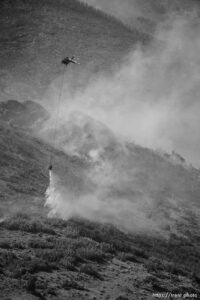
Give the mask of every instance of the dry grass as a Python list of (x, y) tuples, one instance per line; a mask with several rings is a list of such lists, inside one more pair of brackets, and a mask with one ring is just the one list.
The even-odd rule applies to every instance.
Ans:
[[(2, 239), (0, 239), (0, 272), (4, 281), (15, 282), (23, 282), (23, 288), (35, 295), (39, 293), (44, 296), (45, 293), (50, 295), (53, 290), (56, 292), (55, 288), (51, 285), (50, 274), (57, 274), (56, 276), (62, 276), (63, 272), (68, 275), (73, 274), (73, 276), (62, 279), (57, 287), (66, 290), (83, 290), (84, 288), (75, 277), (89, 276), (92, 280), (104, 280), (101, 270), (114, 258), (123, 263), (132, 263), (138, 265), (143, 265), (149, 275), (143, 281), (143, 285), (154, 291), (166, 291), (168, 282), (170, 279), (170, 289), (175, 289), (178, 285), (179, 277), (184, 278), (193, 282), (191, 289), (198, 291), (199, 282), (198, 261), (194, 265), (193, 256), (198, 257), (199, 254), (190, 252), (192, 248), (192, 243), (188, 246), (184, 248), (182, 240), (180, 240), (179, 247), (173, 247), (173, 240), (167, 246), (165, 240), (158, 240), (156, 249), (152, 247), (154, 241), (150, 237), (145, 239), (140, 236), (128, 235), (118, 230), (111, 225), (105, 224), (104, 225), (79, 219), (72, 219), (68, 221), (64, 221), (57, 219), (34, 218), (24, 214), (17, 214), (1, 223), (0, 228)], [(177, 258), (181, 246), (183, 257), (188, 256), (188, 260), (178, 262)], [(41, 275), (45, 277), (47, 281), (41, 281)], [(190, 266), (187, 264), (190, 260)], [(176, 239), (176, 246), (178, 242)]]

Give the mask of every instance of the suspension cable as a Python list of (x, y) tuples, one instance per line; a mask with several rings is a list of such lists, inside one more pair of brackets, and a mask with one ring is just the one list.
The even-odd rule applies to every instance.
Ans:
[[(59, 91), (58, 99), (57, 104), (55, 116), (55, 122), (53, 127), (54, 131), (52, 136), (53, 140), (53, 148), (56, 148), (56, 138), (58, 126), (58, 124), (60, 113), (60, 108), (62, 100), (63, 89), (64, 85), (65, 71), (65, 67), (64, 65), (64, 69), (62, 74), (61, 83)], [(49, 170), (52, 170), (53, 166), (53, 152), (50, 152), (49, 163)]]
[[(65, 73), (65, 68), (71, 63), (76, 64), (80, 64), (76, 61), (75, 61), (74, 57), (68, 58), (70, 57), (67, 57), (63, 59), (61, 63), (64, 65), (64, 69), (63, 70), (61, 82), (58, 98), (58, 104), (56, 108), (55, 118), (54, 131), (52, 138), (53, 138), (53, 147), (56, 148), (56, 136), (58, 127), (58, 123), (60, 115), (60, 111), (62, 99), (63, 89), (64, 85)], [(50, 152), (49, 161), (49, 171), (51, 171), (53, 167), (53, 152)]]

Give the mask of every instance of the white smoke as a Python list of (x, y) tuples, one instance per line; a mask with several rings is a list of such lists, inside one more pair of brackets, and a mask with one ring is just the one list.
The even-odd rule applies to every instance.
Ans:
[[(198, 99), (200, 91), (199, 85), (200, 75), (200, 43), (199, 38), (200, 24), (193, 14), (188, 17), (181, 16), (164, 23), (158, 28), (154, 42), (145, 49), (138, 46), (111, 75), (97, 75), (91, 79), (88, 85), (77, 90), (75, 94), (70, 96), (67, 83), (63, 91), (62, 105), (59, 116), (63, 123), (68, 119), (72, 112), (77, 111), (89, 116), (105, 125), (118, 136), (129, 141), (134, 141), (142, 146), (155, 149), (160, 148), (166, 151), (174, 150), (184, 156), (194, 164), (199, 165), (200, 161), (199, 119), (200, 109), (200, 103)], [(78, 195), (68, 188), (68, 184), (52, 173), (50, 184), (47, 194), (46, 205), (51, 209), (51, 214), (66, 218), (77, 215), (94, 220), (111, 222), (126, 229), (145, 230), (152, 230), (159, 229), (168, 224), (166, 220), (158, 219), (154, 220), (149, 217), (156, 208), (156, 201), (151, 198), (150, 193), (146, 187), (138, 187), (135, 173), (140, 174), (140, 170), (135, 169), (133, 162), (127, 162), (123, 165), (118, 164), (116, 159), (112, 163), (108, 160), (104, 160), (100, 168), (91, 168), (84, 180), (91, 180), (95, 186), (93, 192), (82, 193)], [(89, 156), (93, 156), (96, 163), (102, 158), (97, 149), (89, 149)], [(159, 184), (165, 186), (165, 178), (167, 174), (162, 174), (160, 182), (154, 182), (153, 178), (149, 184), (158, 186), (154, 191), (159, 188)], [(122, 190), (126, 191), (123, 195), (119, 196)], [(67, 153), (68, 143), (64, 147)], [(172, 179), (166, 178), (170, 184)], [(131, 186), (131, 193), (127, 192)]]
[[(82, 217), (99, 222), (109, 222), (119, 227), (124, 230), (139, 232), (159, 233), (161, 228), (161, 223), (158, 227), (158, 222), (149, 218), (148, 215), (151, 211), (152, 207), (152, 199), (142, 198), (135, 199), (119, 198), (110, 197), (106, 196), (106, 186), (108, 186), (108, 182), (105, 182), (107, 178), (103, 178), (103, 174), (99, 175), (98, 179), (102, 179), (94, 194), (89, 193), (84, 195), (75, 196), (69, 189), (67, 185), (63, 185), (63, 179), (61, 183), (61, 179), (54, 172), (50, 172), (50, 181), (49, 186), (46, 192), (46, 201), (45, 206), (50, 208), (49, 217), (54, 217), (56, 216), (64, 219), (68, 219), (72, 217)], [(112, 181), (111, 177), (107, 177), (108, 181)], [(94, 172), (91, 173), (94, 177)]]
[(169, 21), (157, 30), (156, 38), (154, 43), (144, 50), (138, 46), (129, 56), (125, 58), (122, 65), (111, 75), (106, 75), (94, 76), (86, 87), (77, 88), (75, 94), (71, 95), (69, 93), (68, 82), (67, 81), (63, 91), (62, 103), (60, 111), (60, 118), (65, 120), (72, 111), (80, 111), (105, 124), (114, 132), (119, 134), (143, 146), (153, 148), (159, 148), (170, 152), (174, 150), (178, 152), (191, 162), (198, 165), (200, 161), (199, 120), (200, 104), (198, 100), (198, 96), (200, 91), (199, 84), (200, 65), (199, 62), (200, 44), (199, 40), (200, 24), (192, 15), (189, 17), (178, 17), (174, 20)]

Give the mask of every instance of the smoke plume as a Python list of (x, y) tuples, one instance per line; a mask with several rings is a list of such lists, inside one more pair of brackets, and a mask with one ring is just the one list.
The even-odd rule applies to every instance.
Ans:
[[(66, 120), (67, 116), (73, 111), (80, 111), (103, 123), (116, 133), (143, 146), (156, 149), (160, 148), (170, 152), (174, 150), (185, 156), (187, 160), (195, 164), (199, 165), (200, 159), (199, 154), (200, 150), (199, 131), (199, 113), (200, 107), (198, 96), (200, 91), (199, 84), (200, 65), (199, 63), (200, 43), (198, 38), (199, 34), (200, 26), (192, 14), (191, 18), (178, 17), (174, 20), (163, 24), (157, 31), (155, 41), (147, 49), (142, 49), (138, 46), (128, 57), (124, 58), (123, 63), (115, 72), (110, 75), (94, 75), (90, 80), (86, 87), (76, 88), (76, 93), (70, 94), (69, 83), (68, 76), (63, 90), (59, 118)], [(52, 101), (55, 101), (58, 91), (57, 86), (53, 82), (51, 89)], [(47, 100), (50, 101), (50, 95)]]
[[(56, 174), (51, 173), (50, 186), (47, 192), (47, 204), (51, 209), (51, 213), (66, 218), (76, 215), (99, 221), (108, 221), (127, 229), (148, 230), (159, 229), (169, 223), (160, 218), (154, 219), (149, 217), (157, 207), (156, 199), (152, 195), (160, 192), (158, 186), (165, 186), (165, 181), (172, 196), (166, 196), (174, 209), (179, 201), (174, 200), (174, 190), (182, 189), (183, 183), (174, 188), (174, 182), (167, 173), (149, 180), (150, 188), (138, 183), (141, 176), (141, 171), (132, 157), (128, 155), (123, 145), (124, 141), (134, 142), (145, 147), (156, 149), (162, 149), (169, 152), (175, 150), (195, 165), (199, 165), (200, 161), (199, 121), (200, 103), (198, 99), (200, 90), (199, 86), (200, 62), (200, 44), (199, 40), (200, 24), (193, 13), (188, 16), (176, 16), (160, 24), (156, 31), (154, 41), (146, 48), (138, 46), (129, 56), (123, 59), (123, 63), (110, 74), (94, 75), (86, 86), (82, 86), (73, 93), (69, 92), (68, 83), (64, 84), (59, 115), (61, 121), (62, 137), (58, 138), (58, 142), (68, 154), (69, 148), (73, 148), (76, 155), (88, 154), (91, 159), (91, 150), (93, 154), (94, 165), (90, 169), (84, 180), (93, 182), (95, 189), (91, 192), (84, 192), (77, 196), (68, 188), (67, 177), (65, 185)], [(80, 113), (106, 126), (119, 142), (119, 152), (115, 153), (116, 158), (103, 156), (102, 151), (106, 152), (104, 143), (101, 138), (99, 147), (97, 135), (94, 143), (88, 145), (88, 138), (94, 133), (84, 134), (91, 123), (86, 122), (87, 126), (82, 123), (75, 126), (75, 135), (80, 129), (83, 134), (79, 140), (73, 139), (73, 134), (69, 135), (69, 126), (62, 127), (65, 122), (70, 119), (70, 115)], [(57, 90), (57, 85), (52, 83), (51, 89)], [(179, 218), (173, 211), (174, 220)]]
[[(105, 169), (104, 172), (99, 172), (98, 176), (94, 177), (93, 180), (100, 180), (99, 184), (96, 186), (96, 190), (92, 193), (86, 193), (83, 191), (78, 195), (71, 190), (70, 189), (67, 180), (63, 186), (63, 177), (61, 181), (59, 176), (53, 172), (50, 172), (50, 181), (49, 186), (46, 192), (46, 201), (45, 206), (50, 207), (49, 217), (54, 217), (56, 216), (64, 219), (68, 219), (72, 217), (81, 217), (89, 219), (93, 221), (111, 223), (124, 230), (139, 232), (160, 233), (162, 228), (166, 225), (167, 221), (162, 221), (162, 227), (160, 221), (151, 219), (148, 215), (152, 208), (153, 204), (153, 200), (144, 196), (140, 197), (134, 197), (133, 199), (127, 198), (127, 195), (121, 196), (113, 195), (109, 193), (109, 188), (112, 189), (109, 185), (109, 181), (113, 181), (113, 173), (109, 173), (109, 177), (104, 177), (105, 173)], [(94, 176), (94, 170), (92, 170), (89, 176)], [(109, 180), (105, 183), (106, 178)]]

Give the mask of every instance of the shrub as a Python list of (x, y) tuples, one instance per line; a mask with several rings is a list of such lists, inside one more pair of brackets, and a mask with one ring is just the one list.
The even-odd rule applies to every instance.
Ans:
[(48, 226), (52, 226), (52, 227), (61, 229), (67, 226), (68, 223), (69, 222), (62, 219), (54, 218), (48, 218), (45, 220), (45, 224)]
[(113, 246), (113, 245), (103, 242), (101, 244), (100, 242), (100, 246), (99, 244), (101, 251), (103, 251), (105, 253), (115, 254), (116, 252)]
[(82, 266), (81, 264), (80, 271), (81, 272), (94, 277), (98, 279), (102, 280), (102, 277), (95, 268), (95, 267), (90, 264), (83, 264)]
[(53, 243), (48, 242), (47, 240), (43, 240), (38, 238), (34, 239), (33, 239), (29, 241), (28, 246), (32, 248), (39, 248), (41, 249), (52, 248), (50, 249), (54, 248), (54, 247)]
[(147, 284), (154, 284), (158, 283), (158, 278), (154, 276), (150, 275), (149, 275), (144, 279), (144, 283)]
[(129, 261), (138, 263), (142, 263), (143, 261), (142, 262), (141, 258), (139, 258), (132, 254), (130, 253), (120, 252), (117, 254), (117, 258), (122, 261)]
[(75, 265), (75, 259), (72, 257), (65, 257), (61, 259), (59, 263), (61, 267), (62, 267), (67, 270), (71, 271), (75, 271), (76, 270)]
[(54, 262), (58, 263), (64, 256), (65, 258), (65, 254), (63, 250), (61, 249), (59, 249), (59, 250), (55, 248), (56, 249), (40, 249), (36, 250), (36, 252), (35, 253), (37, 257), (42, 259), (46, 261), (46, 262), (50, 262), (50, 263)]
[(36, 280), (37, 280), (35, 276), (31, 275), (31, 277), (30, 275), (27, 281), (26, 287), (27, 291), (29, 291), (33, 293), (34, 295), (36, 284)]
[(73, 289), (80, 290), (85, 290), (83, 286), (81, 286), (77, 283), (74, 281), (70, 279), (66, 279), (62, 285), (62, 289), (63, 288), (67, 290)]
[(78, 227), (74, 225), (76, 224), (70, 224), (69, 221), (67, 221), (60, 219), (53, 218), (51, 219), (47, 219), (45, 222), (46, 225), (54, 228), (63, 229), (63, 234), (68, 237), (78, 237), (79, 233)]
[(116, 251), (125, 252), (129, 252), (131, 251), (131, 247), (123, 241), (118, 240), (115, 240), (111, 241), (111, 244)]
[(165, 269), (170, 273), (179, 276), (177, 275), (186, 276), (188, 275), (188, 272), (187, 271), (182, 269), (182, 268), (178, 266), (175, 263), (171, 262), (173, 263), (169, 263), (167, 264)]
[(3, 222), (3, 225), (6, 229), (19, 231), (23, 231), (36, 234), (37, 233), (44, 233), (54, 235), (56, 234), (54, 230), (49, 227), (48, 227), (42, 223), (38, 220), (28, 220), (20, 215), (18, 215), (13, 218), (8, 219)]
[(149, 257), (149, 255), (143, 250), (133, 247), (131, 247), (131, 253), (135, 254), (134, 255), (143, 259), (148, 259)]
[(28, 266), (27, 265), (29, 273), (34, 274), (32, 273), (43, 272), (51, 272), (56, 269), (57, 269), (56, 265), (51, 263), (48, 263), (41, 259), (36, 259), (32, 260)]
[(0, 248), (5, 249), (11, 249), (12, 248), (11, 243), (7, 240), (4, 240), (0, 241)]
[(159, 271), (163, 271), (164, 270), (164, 266), (162, 262), (157, 258), (156, 257), (152, 257), (147, 261), (146, 261), (144, 265), (145, 265), (145, 266), (148, 271), (148, 272), (153, 273), (151, 272), (156, 273)]
[(92, 246), (88, 247), (81, 247), (76, 250), (76, 256), (80, 258), (89, 260), (99, 262), (97, 263), (101, 263), (104, 262), (105, 258), (105, 254), (99, 249), (94, 248), (96, 247), (91, 247)]
[(21, 279), (21, 278), (25, 273), (26, 275), (27, 269), (23, 267), (22, 267), (16, 267), (12, 272), (12, 277), (16, 279)]
[(10, 264), (14, 264), (13, 263), (17, 258), (15, 254), (6, 250), (0, 250), (0, 265), (2, 266), (6, 266)]

